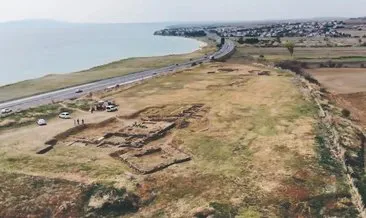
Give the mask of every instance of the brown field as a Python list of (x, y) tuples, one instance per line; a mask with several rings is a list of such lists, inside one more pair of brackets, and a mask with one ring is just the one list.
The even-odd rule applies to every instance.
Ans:
[(337, 94), (343, 94), (359, 92), (366, 92), (366, 69), (358, 68), (323, 68), (319, 69), (312, 69), (308, 71), (323, 85), (331, 91), (335, 92)]
[[(70, 180), (86, 184), (94, 182), (127, 188), (141, 199), (138, 212), (129, 214), (125, 217), (184, 217), (201, 216), (202, 208), (214, 208), (216, 217), (315, 217), (321, 213), (325, 216), (346, 216), (353, 217), (354, 211), (349, 198), (348, 188), (338, 170), (329, 170), (327, 163), (320, 161), (318, 153), (319, 146), (314, 140), (317, 133), (314, 127), (316, 110), (313, 103), (305, 99), (291, 74), (274, 72), (273, 70), (247, 65), (216, 63), (201, 66), (172, 75), (156, 78), (139, 84), (127, 89), (122, 88), (111, 93), (99, 93), (112, 99), (120, 106), (118, 113), (108, 114), (101, 112), (76, 114), (80, 118), (84, 118), (90, 123), (118, 115), (118, 122), (97, 130), (87, 130), (73, 136), (81, 138), (98, 137), (107, 131), (122, 129), (138, 133), (153, 134), (156, 129), (149, 126), (154, 119), (168, 119), (177, 125), (157, 139), (145, 142), (143, 148), (125, 147), (117, 147), (121, 150), (110, 155), (110, 150), (94, 145), (69, 146), (62, 142), (56, 145), (54, 149), (43, 155), (34, 154), (45, 141), (74, 126), (72, 121), (50, 120), (49, 125), (44, 127), (27, 126), (14, 130), (2, 131), (0, 137), (0, 172), (7, 172)], [(0, 191), (0, 199), (6, 199), (9, 206), (5, 208), (11, 216), (13, 211), (27, 211), (32, 216), (32, 205), (27, 207), (16, 199), (7, 199), (5, 194)], [(167, 167), (145, 175), (135, 171), (128, 163), (149, 168), (156, 164), (167, 163)], [(22, 187), (24, 181), (21, 177), (17, 179), (6, 174), (0, 173), (4, 177), (9, 178), (10, 193), (15, 190), (30, 190)], [(188, 160), (171, 165), (171, 159), (177, 159), (177, 156), (192, 157)], [(63, 205), (63, 197), (55, 199), (56, 205)], [(257, 75), (264, 70), (268, 70), (270, 75)], [(74, 209), (81, 205), (71, 206), (63, 212)], [(121, 137), (132, 138), (123, 131)], [(45, 185), (40, 190), (51, 190)], [(110, 143), (115, 143), (117, 139), (112, 137)], [(43, 202), (48, 198), (37, 198)], [(148, 148), (155, 148), (151, 153)], [(0, 181), (0, 187), (4, 182)]]
[(340, 94), (335, 96), (335, 101), (342, 107), (351, 111), (351, 117), (360, 124), (366, 128), (366, 92), (358, 92), (360, 93), (344, 94)]
[[(299, 47), (295, 49), (294, 58), (299, 59), (306, 58), (310, 58), (314, 59), (319, 58), (333, 58), (337, 57), (358, 56), (366, 56), (366, 49), (359, 47), (344, 48), (340, 47), (336, 48), (303, 48)], [(240, 53), (242, 53), (256, 56), (262, 54), (266, 57), (271, 58), (290, 58), (289, 52), (285, 48), (279, 47), (266, 48), (250, 47), (239, 47), (238, 49)]]

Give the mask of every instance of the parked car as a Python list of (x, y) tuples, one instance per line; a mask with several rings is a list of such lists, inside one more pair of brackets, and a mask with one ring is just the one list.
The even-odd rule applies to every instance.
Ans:
[(59, 113), (59, 118), (64, 119), (70, 119), (71, 117), (69, 112), (64, 112), (60, 114)]
[(8, 108), (3, 109), (1, 110), (1, 114), (7, 114), (12, 112), (12, 110)]
[(80, 89), (78, 89), (74, 92), (77, 93), (82, 93), (84, 91)]
[(109, 105), (106, 107), (106, 111), (109, 112), (113, 112), (118, 110), (117, 106), (113, 105)]
[(45, 119), (39, 119), (37, 122), (38, 125), (41, 126), (47, 125), (47, 123)]

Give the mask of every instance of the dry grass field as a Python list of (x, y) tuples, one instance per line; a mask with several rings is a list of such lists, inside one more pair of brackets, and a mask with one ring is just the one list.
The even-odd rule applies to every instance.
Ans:
[(209, 54), (215, 51), (216, 47), (211, 42), (209, 45), (193, 53), (177, 55), (172, 55), (161, 57), (152, 57), (132, 58), (119, 61), (96, 67), (84, 71), (66, 74), (52, 74), (41, 78), (24, 81), (0, 87), (0, 101), (4, 101), (12, 99), (36, 94), (59, 89), (64, 88), (108, 78), (120, 76), (130, 73), (135, 72), (167, 66), (172, 64), (181, 63), (190, 59), (204, 56), (205, 54)]
[[(184, 105), (200, 104), (206, 110), (186, 125), (170, 130), (163, 139), (151, 142), (152, 144), (165, 143), (191, 156), (190, 161), (174, 165), (154, 173), (146, 175), (138, 174), (123, 162), (109, 156), (108, 149), (89, 146), (78, 146), (56, 145), (54, 149), (43, 155), (38, 155), (34, 152), (48, 139), (72, 126), (72, 121), (53, 120), (45, 127), (29, 126), (3, 132), (0, 136), (0, 172), (17, 173), (69, 180), (86, 184), (94, 182), (112, 185), (119, 188), (124, 187), (138, 195), (141, 200), (140, 208), (137, 213), (130, 213), (125, 217), (184, 217), (201, 216), (204, 211), (215, 211), (215, 217), (314, 217), (321, 213), (325, 216), (354, 216), (354, 211), (342, 175), (336, 171), (330, 170), (326, 152), (319, 155), (319, 147), (314, 139), (317, 134), (314, 104), (305, 99), (290, 74), (271, 71), (269, 75), (260, 76), (256, 73), (265, 70), (255, 66), (234, 64), (217, 63), (200, 66), (173, 75), (156, 78), (126, 89), (122, 88), (109, 93), (100, 93), (99, 97), (112, 98), (120, 106), (117, 114), (106, 114), (102, 112), (91, 114), (84, 113), (74, 115), (92, 122), (97, 122), (112, 116), (119, 116), (121, 128), (130, 124), (139, 118), (130, 114), (148, 107), (163, 108), (154, 112), (162, 116), (170, 116)], [(2, 173), (3, 177), (7, 177), (13, 186), (18, 188), (23, 179)], [(15, 208), (19, 211), (25, 211), (14, 198), (14, 204), (5, 209), (10, 211)], [(77, 206), (71, 206), (62, 213), (67, 214)], [(63, 201), (61, 197), (54, 204), (62, 205)], [(0, 191), (0, 201), (5, 198)]]

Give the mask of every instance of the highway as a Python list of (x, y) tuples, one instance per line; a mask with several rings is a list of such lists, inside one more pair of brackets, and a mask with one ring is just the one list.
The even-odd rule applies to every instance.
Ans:
[[(66, 100), (80, 97), (88, 93), (93, 92), (105, 90), (106, 88), (115, 86), (120, 84), (120, 86), (152, 78), (163, 74), (167, 74), (186, 69), (191, 67), (193, 63), (203, 62), (201, 63), (210, 62), (210, 57), (213, 56), (217, 60), (223, 57), (231, 52), (235, 49), (235, 44), (231, 41), (225, 39), (225, 44), (221, 48), (221, 49), (213, 54), (190, 61), (177, 65), (173, 65), (157, 69), (147, 70), (148, 71), (137, 72), (118, 77), (103, 80), (86, 84), (75, 86), (73, 87), (41, 94), (0, 103), (0, 111), (6, 108), (10, 109), (14, 111), (24, 110), (29, 108), (36, 107), (42, 105)], [(82, 93), (75, 93), (78, 89), (82, 90)]]

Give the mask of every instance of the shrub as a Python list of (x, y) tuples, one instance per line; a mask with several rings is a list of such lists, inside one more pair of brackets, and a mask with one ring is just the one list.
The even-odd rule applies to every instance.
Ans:
[(308, 63), (304, 62), (302, 62), (301, 65), (302, 68), (307, 69), (308, 67)]
[(243, 38), (244, 37), (240, 37), (238, 41), (239, 44), (244, 44), (245, 42)]
[(313, 83), (319, 85), (320, 85), (318, 81), (309, 74), (310, 73), (305, 72), (301, 66), (302, 64), (301, 62), (297, 61), (285, 60), (287, 61), (278, 62), (280, 63), (275, 64), (275, 67), (278, 67), (284, 69), (290, 70), (301, 76), (302, 76), (311, 83)]
[(244, 42), (244, 43), (249, 44), (256, 44), (260, 42), (261, 41), (257, 38), (247, 38), (249, 39), (245, 39)]
[(281, 43), (281, 38), (280, 37), (276, 37), (276, 41), (279, 43)]
[(343, 109), (342, 112), (341, 111), (343, 117), (348, 118), (350, 117), (351, 113), (348, 109)]
[(328, 67), (333, 68), (337, 65), (331, 61), (328, 61), (327, 63)]
[(327, 89), (323, 87), (321, 89), (320, 87), (320, 92), (324, 93), (328, 93)]
[(70, 112), (70, 110), (71, 109), (62, 107), (60, 108), (59, 109), (60, 114), (61, 113), (66, 112)]

